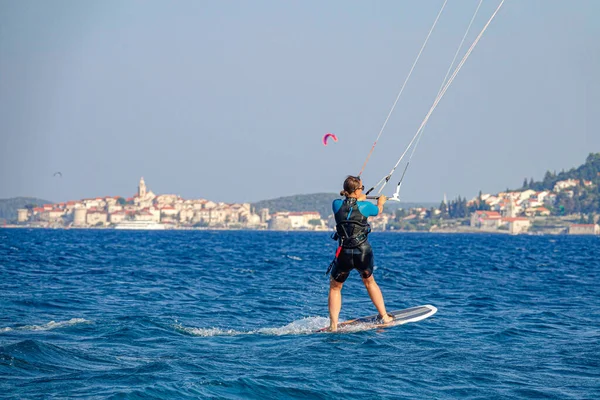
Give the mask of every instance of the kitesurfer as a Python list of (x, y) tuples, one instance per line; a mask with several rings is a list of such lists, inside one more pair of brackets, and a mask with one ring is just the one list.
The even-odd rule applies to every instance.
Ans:
[(330, 331), (337, 331), (338, 319), (341, 308), (341, 289), (351, 270), (356, 269), (360, 274), (370, 297), (378, 312), (382, 323), (388, 323), (394, 318), (387, 314), (382, 293), (373, 276), (373, 252), (367, 236), (370, 232), (370, 227), (367, 221), (368, 217), (377, 215), (383, 212), (383, 207), (387, 199), (385, 195), (377, 198), (377, 205), (366, 201), (366, 196), (363, 192), (364, 188), (360, 177), (349, 176), (344, 180), (343, 189), (339, 194), (346, 198), (334, 200), (332, 206), (336, 224), (336, 232), (333, 237), (340, 243), (331, 269), (329, 297)]

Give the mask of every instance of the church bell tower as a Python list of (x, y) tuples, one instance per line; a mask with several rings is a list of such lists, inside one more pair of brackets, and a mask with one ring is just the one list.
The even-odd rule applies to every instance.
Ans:
[(145, 182), (143, 177), (141, 177), (138, 188), (138, 197), (143, 198), (146, 196), (147, 190)]

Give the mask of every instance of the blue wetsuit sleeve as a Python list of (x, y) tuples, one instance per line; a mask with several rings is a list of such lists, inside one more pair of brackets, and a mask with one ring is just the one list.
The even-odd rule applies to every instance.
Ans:
[(333, 213), (335, 214), (338, 212), (341, 207), (343, 203), (343, 200), (339, 199), (337, 199), (333, 201), (332, 206)]
[(370, 202), (366, 201), (362, 201), (358, 202), (358, 208), (361, 213), (362, 214), (366, 217), (377, 216), (379, 213), (379, 208), (374, 204)]

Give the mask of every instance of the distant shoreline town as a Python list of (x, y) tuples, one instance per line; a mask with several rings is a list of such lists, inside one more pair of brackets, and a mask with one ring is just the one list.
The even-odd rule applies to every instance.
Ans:
[[(316, 211), (280, 212), (270, 213), (268, 208), (255, 209), (250, 203), (219, 203), (204, 199), (187, 200), (172, 194), (157, 195), (148, 189), (142, 176), (136, 194), (128, 199), (119, 196), (93, 198), (17, 209), (17, 224), (6, 227), (54, 228), (100, 228), (153, 230), (176, 229), (231, 229), (323, 231), (331, 229), (335, 224), (332, 214), (324, 218)], [(386, 213), (370, 218), (370, 223), (374, 231), (421, 231), (447, 233), (473, 233), (477, 232), (519, 234), (600, 234), (597, 216), (591, 213), (585, 221), (578, 215), (552, 215), (550, 210), (556, 205), (558, 196), (573, 197), (577, 188), (590, 189), (595, 186), (591, 181), (571, 179), (556, 182), (552, 191), (528, 189), (491, 194), (481, 194), (474, 199), (448, 203), (445, 199), (437, 208), (414, 207), (407, 210), (399, 209), (394, 214)]]
[(177, 195), (169, 194), (157, 195), (148, 189), (142, 176), (139, 183), (137, 192), (133, 197), (125, 198), (119, 196), (92, 198), (18, 209), (17, 214), (17, 226), (52, 228), (101, 228), (154, 230), (171, 229), (261, 229), (286, 230), (293, 229), (316, 230), (325, 230), (326, 226), (318, 212), (287, 212), (270, 214), (267, 208), (256, 210), (248, 203), (237, 204), (219, 203), (204, 199), (186, 200)]

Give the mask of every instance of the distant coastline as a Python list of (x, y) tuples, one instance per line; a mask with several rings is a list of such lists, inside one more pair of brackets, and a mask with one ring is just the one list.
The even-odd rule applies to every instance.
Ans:
[[(291, 196), (254, 203), (230, 203), (216, 202), (206, 199), (185, 199), (173, 194), (156, 195), (148, 188), (142, 176), (135, 194), (131, 197), (112, 196), (91, 198), (54, 204), (39, 204), (39, 199), (20, 198), (7, 200), (20, 206), (13, 217), (16, 222), (5, 220), (4, 226), (38, 228), (91, 228), (163, 230), (174, 229), (252, 230), (307, 231), (329, 231), (336, 225), (331, 210), (331, 200), (339, 196), (333, 193)], [(460, 197), (450, 202), (445, 197), (438, 206), (388, 202), (382, 214), (368, 219), (373, 231), (452, 233), (550, 234), (600, 235), (600, 153), (591, 153), (580, 167), (558, 173), (548, 171), (541, 182), (525, 179), (521, 188), (497, 193), (482, 193), (469, 200)], [(0, 201), (0, 209), (6, 216), (7, 208)]]
[[(267, 208), (258, 209), (250, 203), (238, 204), (216, 203), (206, 199), (186, 200), (174, 195), (156, 195), (147, 189), (142, 177), (136, 195), (126, 199), (118, 196), (86, 199), (55, 204), (29, 205), (17, 210), (17, 223), (3, 223), (4, 228), (89, 229), (167, 230), (264, 230), (287, 231), (330, 231), (336, 224), (331, 213), (324, 218), (316, 211), (278, 211), (273, 213)], [(555, 191), (526, 189), (495, 194), (482, 194), (468, 201), (460, 198), (448, 204), (444, 201), (437, 207), (425, 207), (397, 208), (392, 214), (386, 206), (383, 214), (369, 219), (373, 231), (404, 232), (422, 232), (456, 234), (530, 234), (534, 235), (579, 234), (600, 234), (597, 215), (552, 215), (550, 209), (555, 209), (556, 199), (570, 189), (584, 184), (584, 190), (595, 190), (595, 184), (590, 181), (567, 180), (557, 182)], [(283, 198), (278, 209), (293, 208), (302, 210), (306, 203), (313, 205), (323, 203), (330, 207), (333, 194), (316, 194)], [(20, 203), (27, 202), (27, 198), (20, 198)], [(269, 204), (277, 204), (275, 199)]]

